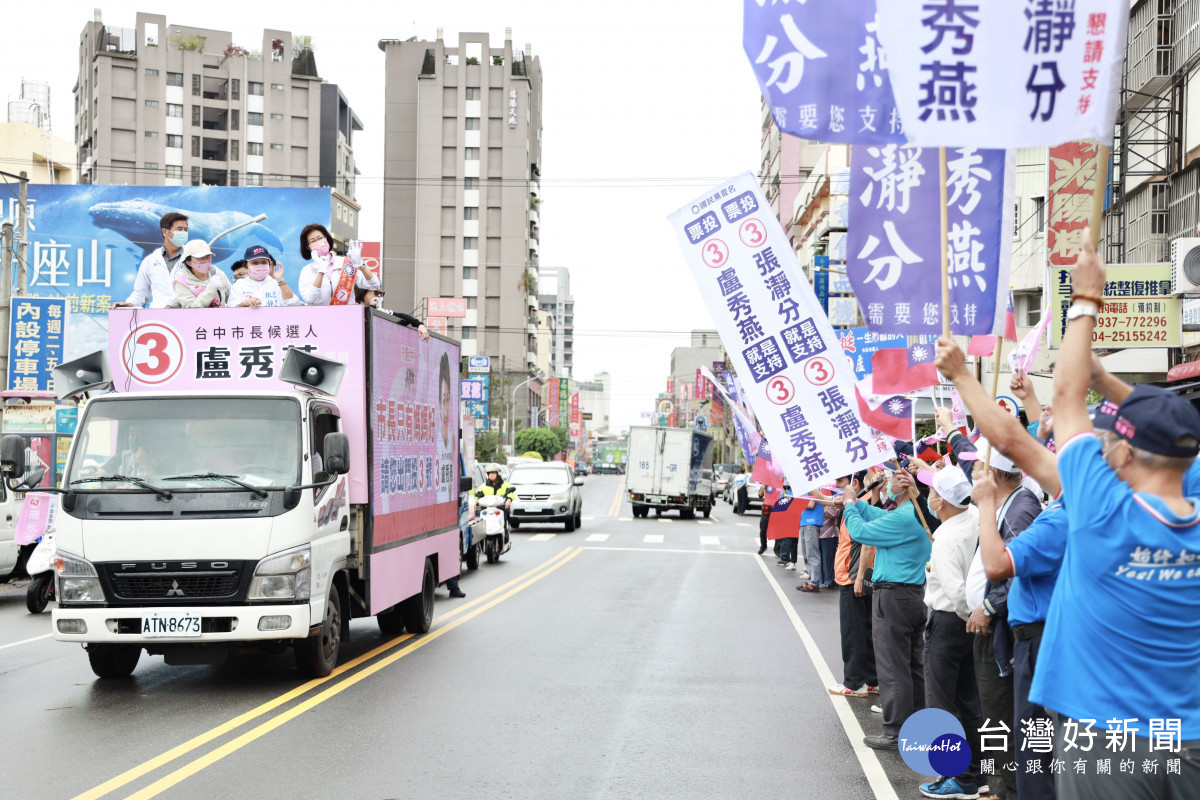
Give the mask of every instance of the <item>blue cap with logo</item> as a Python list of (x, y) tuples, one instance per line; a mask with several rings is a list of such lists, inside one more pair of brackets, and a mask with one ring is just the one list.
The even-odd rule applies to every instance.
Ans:
[(1143, 384), (1137, 387), (1120, 405), (1112, 430), (1135, 447), (1152, 454), (1181, 458), (1195, 457), (1200, 446), (1200, 413), (1188, 402), (1175, 393), (1159, 387)]
[(264, 246), (260, 245), (252, 245), (245, 250), (244, 259), (247, 262), (256, 258), (269, 258), (274, 265), (275, 260)]

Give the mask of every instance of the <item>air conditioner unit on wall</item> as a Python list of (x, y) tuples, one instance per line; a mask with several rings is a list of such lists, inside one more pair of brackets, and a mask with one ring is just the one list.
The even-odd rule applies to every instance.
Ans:
[(1193, 293), (1200, 292), (1200, 237), (1186, 237), (1173, 240), (1171, 245), (1172, 287), (1174, 293)]

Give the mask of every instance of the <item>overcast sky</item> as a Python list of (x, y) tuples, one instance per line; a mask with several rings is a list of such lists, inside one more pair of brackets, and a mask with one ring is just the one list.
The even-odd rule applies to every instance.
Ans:
[[(618, 429), (637, 423), (665, 384), (671, 348), (687, 344), (690, 329), (713, 327), (666, 220), (667, 215), (722, 179), (759, 166), (760, 96), (741, 46), (741, 3), (614, 0), (603, 5), (532, 1), (381, 4), (310, 2), (172, 4), (122, 1), (101, 4), (105, 25), (134, 28), (136, 11), (167, 14), (168, 23), (231, 31), (235, 43), (258, 50), (264, 27), (312, 36), (320, 76), (339, 84), (366, 128), (355, 138), (362, 239), (380, 239), (382, 219), (384, 56), (376, 44), (382, 38), (433, 40), (440, 26), (449, 45), (456, 45), (459, 31), (488, 32), (497, 41), (510, 26), (515, 48), (531, 44), (544, 75), (541, 231), (541, 265), (569, 267), (575, 301), (575, 377), (586, 379), (605, 369), (613, 379), (612, 423)], [(78, 72), (78, 36), (97, 6), (82, 2), (10, 3), (5, 7), (5, 46), (0, 49), (0, 95), (16, 99), (21, 77), (50, 82), (55, 135), (73, 140), (72, 89)]]

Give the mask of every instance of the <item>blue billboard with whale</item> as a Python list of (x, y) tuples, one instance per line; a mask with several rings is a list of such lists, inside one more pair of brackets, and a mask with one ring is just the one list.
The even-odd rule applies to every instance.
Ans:
[[(309, 222), (330, 226), (332, 189), (193, 186), (61, 185), (30, 184), (28, 191), (30, 235), (28, 253), (28, 291), (29, 295), (67, 298), (71, 308), (66, 360), (108, 347), (108, 308), (130, 296), (138, 267), (147, 254), (163, 246), (158, 219), (171, 210), (189, 216), (189, 238), (210, 241), (218, 234), (264, 213), (267, 217), (222, 237), (214, 246), (214, 264), (232, 278), (231, 267), (253, 243), (264, 245), (285, 269), (286, 279), (296, 287), (304, 262), (299, 253), (300, 232)], [(0, 216), (17, 223), (15, 198)]]

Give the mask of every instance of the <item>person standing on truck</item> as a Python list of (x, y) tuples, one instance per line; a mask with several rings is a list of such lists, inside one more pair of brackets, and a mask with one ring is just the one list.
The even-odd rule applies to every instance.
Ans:
[(142, 309), (148, 305), (152, 309), (179, 307), (173, 286), (172, 273), (180, 262), (183, 248), (188, 240), (188, 217), (178, 212), (170, 212), (160, 217), (160, 233), (164, 246), (154, 250), (141, 261), (134, 282), (133, 291), (125, 301), (114, 303), (113, 308), (133, 307)]
[(338, 256), (332, 252), (332, 237), (323, 225), (312, 223), (304, 227), (300, 235), (300, 255), (308, 261), (302, 271), (300, 278), (300, 294), (305, 304), (322, 306), (335, 305), (348, 305), (354, 303), (354, 287), (377, 289), (381, 287), (379, 277), (364, 264), (361, 256), (362, 242), (351, 241), (346, 257)]
[(355, 302), (360, 305), (369, 306), (397, 318), (402, 323), (417, 330), (423, 341), (428, 341), (430, 337), (427, 327), (415, 316), (382, 307), (382, 299), (385, 293), (382, 289), (373, 289), (356, 286), (354, 291), (355, 295)]
[(228, 280), (221, 271), (212, 269), (212, 252), (207, 243), (202, 240), (192, 240), (185, 245), (182, 252), (182, 269), (177, 270), (173, 279), (178, 305), (182, 308), (219, 308), (227, 305), (231, 287)]
[(512, 498), (515, 488), (500, 478), (499, 467), (495, 464), (489, 464), (486, 471), (487, 481), (474, 493), (478, 499), (488, 496), (502, 496), (506, 498), (503, 508), (506, 530), (509, 522)]
[(248, 268), (247, 276), (239, 279), (233, 284), (229, 304), (234, 307), (261, 307), (294, 306), (303, 305), (301, 299), (292, 292), (284, 276), (284, 267), (277, 262), (263, 245), (252, 245), (245, 250), (245, 263)]

